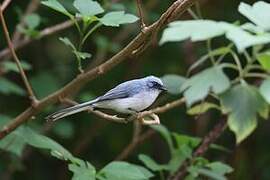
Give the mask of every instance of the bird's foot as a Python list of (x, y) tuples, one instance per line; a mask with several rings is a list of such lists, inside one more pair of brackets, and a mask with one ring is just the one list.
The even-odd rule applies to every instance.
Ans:
[(149, 116), (153, 119), (151, 120), (146, 120), (143, 118), (140, 119), (140, 120), (143, 125), (147, 125), (160, 124), (160, 120), (158, 116), (155, 114), (150, 114)]

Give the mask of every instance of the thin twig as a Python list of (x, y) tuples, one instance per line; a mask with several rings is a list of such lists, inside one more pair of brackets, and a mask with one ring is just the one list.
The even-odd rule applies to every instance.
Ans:
[(142, 8), (142, 4), (141, 0), (136, 0), (137, 6), (138, 14), (140, 18), (141, 29), (142, 29), (143, 31), (146, 26), (145, 22), (144, 21), (143, 11)]
[(13, 47), (13, 45), (10, 38), (8, 29), (4, 18), (2, 9), (0, 9), (0, 18), (4, 33), (5, 37), (7, 42), (12, 55), (19, 70), (24, 83), (30, 98), (33, 106), (36, 106), (37, 102), (37, 100), (34, 94), (31, 86), (29, 82), (21, 65), (19, 60)]
[[(29, 44), (36, 40), (41, 39), (48, 36), (59, 32), (70, 27), (74, 24), (71, 20), (68, 20), (63, 22), (52, 26), (44, 29), (45, 30), (40, 31), (38, 38), (39, 39), (26, 38), (20, 41), (15, 44), (14, 45), (14, 49), (17, 50), (24, 47)], [(0, 53), (0, 61), (5, 59), (3, 58), (5, 57), (12, 54), (9, 48), (4, 48)]]
[(151, 37), (153, 33), (170, 22), (177, 18), (197, 0), (177, 0), (173, 5), (169, 7), (165, 13), (163, 13), (159, 20), (154, 23), (148, 27), (144, 33), (139, 34), (126, 46), (120, 51), (104, 63), (97, 67), (84, 73), (79, 75), (64, 87), (42, 99), (35, 108), (29, 107), (23, 112), (14, 119), (8, 124), (4, 126), (0, 132), (0, 139), (4, 138), (8, 134), (24, 123), (33, 116), (40, 112), (46, 107), (59, 101), (60, 97), (64, 98), (71, 94), (75, 91), (76, 93), (80, 89), (86, 84), (89, 84), (90, 81), (102, 75), (110, 70), (123, 61), (128, 59), (128, 57), (132, 56), (132, 52), (138, 48), (144, 43), (148, 40), (150, 41), (149, 37)]
[(2, 4), (1, 6), (0, 4), (0, 9), (1, 9), (3, 13), (5, 10), (11, 2), (13, 0), (5, 0)]
[(139, 145), (151, 137), (155, 134), (155, 131), (151, 129), (149, 130), (148, 130), (137, 138), (135, 141), (131, 141), (131, 143), (127, 145), (124, 149), (115, 159), (116, 160), (122, 160), (127, 158), (138, 146)]
[(19, 27), (24, 27), (25, 25), (25, 17), (30, 14), (31, 14), (38, 9), (40, 2), (39, 0), (31, 0), (28, 5), (22, 17), (20, 23), (16, 25), (16, 29), (12, 36), (12, 40), (13, 44), (16, 44), (21, 38), (23, 34), (22, 34), (20, 30), (19, 32)]
[(201, 156), (209, 149), (210, 145), (216, 141), (224, 131), (226, 129), (227, 125), (227, 120), (225, 117), (221, 119), (218, 124), (216, 124), (214, 128), (204, 137), (201, 143), (198, 147), (194, 152), (192, 156), (191, 160), (187, 160), (183, 162), (176, 172), (176, 173), (169, 177), (168, 180), (175, 180), (184, 179), (187, 173), (187, 169), (189, 165), (191, 165), (193, 160), (197, 157)]

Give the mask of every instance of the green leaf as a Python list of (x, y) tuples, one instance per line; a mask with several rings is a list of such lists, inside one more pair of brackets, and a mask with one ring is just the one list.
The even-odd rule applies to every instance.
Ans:
[(116, 11), (114, 12), (110, 12), (105, 14), (100, 20), (100, 22), (106, 26), (112, 26), (117, 27), (122, 24), (133, 23), (137, 21), (138, 19), (139, 18), (131, 14), (125, 14), (125, 12), (123, 11)]
[(221, 24), (225, 30), (226, 28), (226, 38), (230, 40), (236, 45), (238, 52), (242, 52), (247, 48), (255, 45), (266, 44), (270, 42), (270, 35), (269, 33), (265, 33), (256, 35), (250, 33), (244, 30), (240, 27), (232, 24), (226, 23), (221, 23)]
[(62, 138), (66, 138), (67, 139), (72, 137), (74, 133), (74, 131), (73, 124), (69, 121), (60, 121), (54, 125), (52, 131), (56, 134)]
[(168, 165), (161, 165), (157, 163), (150, 157), (148, 155), (140, 154), (139, 156), (139, 160), (143, 162), (145, 166), (153, 171), (169, 170), (168, 169)]
[(153, 177), (153, 174), (149, 171), (146, 169), (142, 167), (125, 162), (119, 161), (116, 161), (112, 162), (107, 165), (102, 169), (100, 171), (98, 174), (103, 177), (106, 177), (106, 179), (121, 180), (125, 179), (126, 180), (139, 180), (148, 179), (151, 177)]
[[(22, 153), (26, 143), (20, 138), (20, 134), (22, 133), (21, 129), (24, 127), (19, 127), (14, 131), (6, 136), (5, 138), (0, 141), (0, 149), (5, 150), (3, 151), (8, 151), (13, 153), (19, 157), (20, 157)], [(0, 128), (3, 129), (3, 127), (12, 119), (9, 117), (4, 115), (0, 115)]]
[(73, 4), (76, 9), (80, 12), (81, 16), (86, 17), (90, 17), (104, 12), (104, 10), (100, 5), (98, 2), (91, 0), (75, 0)]
[(226, 180), (226, 177), (223, 175), (218, 174), (208, 169), (204, 168), (199, 168), (196, 170), (198, 170), (197, 172), (201, 175), (202, 175), (211, 179), (212, 180)]
[(174, 150), (171, 154), (171, 158), (168, 164), (168, 168), (170, 171), (170, 173), (175, 173), (177, 170), (186, 159), (190, 159), (192, 156), (192, 148), (191, 148), (186, 144), (183, 145), (177, 149)]
[(160, 124), (158, 125), (151, 125), (150, 127), (152, 128), (161, 134), (168, 144), (169, 147), (171, 152), (173, 151), (174, 147), (173, 148), (173, 143), (171, 135), (168, 129), (164, 126)]
[(266, 51), (268, 52), (261, 53), (256, 56), (256, 58), (257, 58), (259, 62), (265, 70), (270, 71), (270, 51)]
[(60, 37), (59, 40), (65, 44), (65, 45), (70, 47), (74, 50), (76, 50), (75, 46), (73, 44), (69, 39), (70, 38), (64, 37)]
[(46, 0), (48, 1), (43, 1), (40, 3), (50, 8), (63, 14), (71, 18), (73, 18), (73, 15), (68, 12), (64, 7), (65, 6), (63, 6), (56, 0)]
[(270, 4), (263, 1), (259, 1), (255, 3), (251, 6), (243, 2), (241, 2), (238, 8), (238, 10), (241, 14), (245, 16), (251, 21), (257, 25), (261, 27), (267, 31), (270, 30), (270, 25), (269, 21), (270, 17)]
[(216, 161), (218, 162), (213, 162), (206, 165), (209, 168), (214, 172), (220, 175), (224, 175), (228, 173), (230, 173), (234, 170), (231, 167), (226, 164)]
[[(54, 74), (50, 72), (42, 71), (42, 73), (38, 74), (36, 74), (32, 79), (31, 77), (30, 81), (36, 94), (39, 98), (44, 97), (52, 92), (53, 92), (59, 88), (60, 86), (60, 84), (57, 80), (57, 79)], [(47, 83), (44, 83), (45, 82)]]
[(80, 59), (85, 59), (90, 58), (93, 56), (89, 53), (85, 52), (73, 51), (73, 52), (76, 56), (82, 58)]
[(0, 77), (0, 93), (2, 93), (6, 95), (14, 94), (18, 95), (23, 96), (26, 94), (24, 90), (16, 84), (2, 77), (1, 79)]
[(270, 103), (270, 78), (269, 78), (265, 80), (264, 80), (261, 85), (259, 89), (259, 90), (261, 94), (268, 103), (269, 105)]
[(224, 107), (226, 112), (231, 112), (229, 113), (228, 124), (230, 129), (235, 133), (237, 142), (238, 144), (242, 141), (254, 131), (257, 126), (257, 112), (262, 116), (268, 115), (268, 106), (267, 104), (256, 88), (243, 83), (238, 85), (237, 85), (227, 91), (221, 95), (221, 102)]
[(172, 74), (168, 74), (162, 77), (161, 78), (161, 79), (165, 86), (167, 88), (169, 93), (174, 94), (176, 95), (181, 93), (180, 89), (182, 84), (183, 84), (186, 79), (186, 78), (183, 77), (178, 75)]
[(219, 109), (219, 106), (215, 104), (207, 102), (205, 102), (194, 106), (187, 111), (187, 113), (191, 115), (195, 115), (202, 114), (206, 112), (210, 109)]
[(165, 42), (169, 42), (182, 41), (190, 38), (192, 42), (205, 40), (218, 36), (222, 35), (226, 32), (225, 31), (222, 27), (223, 26), (219, 26), (219, 23), (214, 21), (208, 20), (189, 20), (185, 21), (177, 21), (170, 23), (168, 28), (165, 29), (162, 35), (160, 42), (160, 44), (164, 44)]
[(43, 135), (37, 133), (33, 130), (27, 127), (26, 127), (22, 130), (25, 131), (21, 134), (23, 134), (21, 138), (22, 138), (30, 145), (37, 148), (45, 149), (50, 150), (52, 155), (59, 159), (63, 160), (67, 160), (74, 161), (75, 158), (73, 157), (71, 153), (64, 148), (59, 144), (53, 140)]
[(27, 26), (29, 29), (33, 29), (37, 28), (40, 24), (41, 20), (39, 15), (37, 14), (29, 14), (31, 15), (27, 15), (25, 18), (25, 22)]
[[(17, 67), (16, 63), (9, 61), (5, 61), (2, 63), (4, 71), (7, 72), (12, 71), (18, 73), (19, 73), (18, 67)], [(21, 61), (21, 65), (24, 70), (26, 71), (32, 69), (32, 68), (31, 64), (30, 64), (25, 61)]]
[(205, 55), (201, 57), (201, 58), (191, 65), (189, 69), (188, 70), (188, 74), (194, 69), (196, 68), (205, 62), (205, 61), (210, 59), (210, 57), (218, 56), (220, 55), (224, 55), (230, 52), (231, 51), (231, 47), (230, 47), (231, 45), (226, 46), (228, 47), (222, 47), (215, 49), (211, 51)]
[(181, 88), (184, 92), (184, 95), (186, 99), (187, 105), (190, 106), (196, 102), (197, 102), (204, 99), (208, 94), (211, 91), (217, 94), (223, 93), (225, 91), (230, 87), (230, 82), (226, 75), (225, 75), (222, 70), (220, 66), (215, 66), (207, 69), (193, 76), (184, 83)]
[(88, 162), (87, 162), (80, 160), (75, 164), (69, 164), (68, 169), (73, 172), (72, 180), (95, 180), (96, 171), (94, 167)]
[(198, 146), (201, 140), (200, 138), (194, 137), (189, 136), (176, 133), (173, 133), (173, 136), (176, 142), (178, 148), (179, 147), (180, 147), (184, 145), (187, 145), (193, 149), (194, 148)]

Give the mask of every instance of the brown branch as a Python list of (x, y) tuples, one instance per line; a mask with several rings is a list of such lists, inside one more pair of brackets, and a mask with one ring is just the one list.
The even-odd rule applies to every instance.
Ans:
[(142, 3), (141, 0), (136, 0), (137, 6), (137, 8), (138, 14), (140, 18), (140, 22), (142, 30), (144, 30), (144, 29), (146, 26), (144, 20), (142, 7)]
[(11, 2), (13, 0), (5, 0), (2, 4), (1, 6), (0, 4), (0, 8), (3, 13), (5, 10)]
[(133, 141), (126, 147), (124, 149), (115, 159), (116, 160), (122, 160), (127, 158), (139, 145), (151, 137), (155, 134), (155, 131), (151, 129), (149, 130), (148, 130)]
[(28, 5), (23, 15), (19, 24), (17, 26), (16, 24), (16, 29), (12, 36), (12, 40), (13, 44), (16, 44), (21, 38), (23, 34), (18, 30), (20, 26), (21, 27), (25, 27), (25, 17), (30, 14), (31, 14), (35, 11), (36, 11), (39, 6), (40, 2), (39, 0), (31, 0)]
[(201, 143), (195, 151), (192, 156), (191, 160), (187, 160), (183, 162), (174, 175), (171, 176), (167, 179), (170, 180), (175, 180), (184, 179), (187, 173), (187, 168), (191, 165), (193, 160), (197, 157), (204, 155), (209, 148), (211, 144), (215, 142), (220, 136), (223, 133), (227, 126), (227, 120), (226, 118), (222, 118), (219, 122), (203, 139)]
[(37, 100), (34, 94), (31, 86), (21, 65), (18, 57), (17, 56), (12, 43), (10, 38), (8, 29), (4, 18), (2, 9), (0, 7), (0, 18), (4, 33), (5, 37), (7, 42), (12, 55), (19, 70), (24, 83), (30, 98), (32, 102), (32, 105), (35, 106), (37, 102)]
[[(67, 20), (67, 21), (52, 26), (44, 29), (45, 30), (40, 31), (38, 39), (36, 39), (26, 38), (20, 41), (15, 44), (14, 45), (14, 49), (17, 50), (24, 47), (29, 44), (36, 40), (41, 39), (48, 36), (56, 33), (63, 30), (68, 28), (72, 26), (74, 24), (71, 20)], [(4, 48), (0, 53), (0, 61), (5, 59), (3, 58), (12, 54), (9, 48)]]
[(49, 105), (58, 102), (60, 98), (65, 98), (70, 94), (75, 91), (76, 92), (80, 89), (87, 83), (112, 69), (114, 67), (129, 57), (133, 55), (133, 51), (134, 51), (143, 45), (149, 38), (152, 34), (165, 25), (178, 17), (197, 0), (177, 0), (160, 18), (158, 21), (154, 23), (146, 29), (144, 33), (141, 33), (134, 38), (128, 45), (115, 55), (104, 63), (97, 67), (91, 70), (79, 75), (64, 87), (44, 98), (38, 103), (35, 108), (31, 107), (28, 108), (13, 120), (0, 131), (0, 139), (4, 138), (8, 134), (24, 123), (33, 116), (40, 112), (43, 109)]

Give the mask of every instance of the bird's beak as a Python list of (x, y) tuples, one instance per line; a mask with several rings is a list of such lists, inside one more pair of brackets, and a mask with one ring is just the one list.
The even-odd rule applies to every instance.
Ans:
[(160, 88), (160, 90), (164, 91), (168, 91), (168, 89), (164, 86), (162, 85)]

